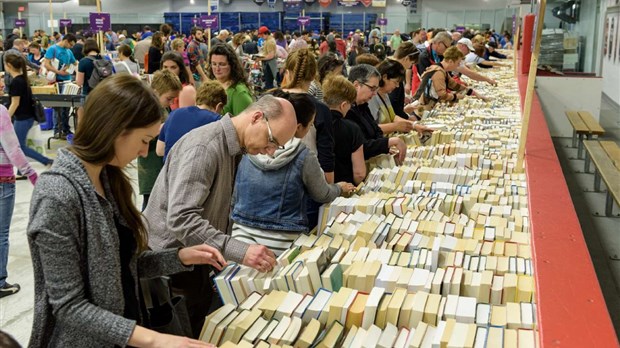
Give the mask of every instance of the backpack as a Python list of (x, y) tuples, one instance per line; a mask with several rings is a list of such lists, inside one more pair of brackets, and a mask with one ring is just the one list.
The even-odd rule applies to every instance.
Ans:
[(91, 90), (97, 86), (99, 82), (113, 74), (113, 65), (111, 61), (102, 58), (98, 59), (92, 56), (87, 56), (88, 59), (92, 60), (94, 68), (90, 78), (88, 81), (88, 84)]

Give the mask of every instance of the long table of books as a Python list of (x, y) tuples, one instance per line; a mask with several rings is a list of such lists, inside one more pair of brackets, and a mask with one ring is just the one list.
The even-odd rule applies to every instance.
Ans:
[(300, 236), (289, 249), (278, 257), (278, 265), (271, 273), (261, 273), (245, 266), (230, 264), (214, 280), (225, 305), (206, 318), (200, 340), (226, 347), (535, 347), (539, 344), (530, 215), (526, 174), (516, 171), (521, 119), (519, 89), (511, 67), (494, 72), (499, 87), (476, 85), (476, 90), (490, 97), (490, 101), (468, 98), (455, 105), (437, 105), (433, 118), (422, 121), (437, 129), (423, 145), (417, 134), (402, 135), (409, 147), (405, 162), (397, 167), (389, 155), (369, 160), (370, 173), (353, 197), (339, 198), (321, 208), (319, 225), (313, 234)]

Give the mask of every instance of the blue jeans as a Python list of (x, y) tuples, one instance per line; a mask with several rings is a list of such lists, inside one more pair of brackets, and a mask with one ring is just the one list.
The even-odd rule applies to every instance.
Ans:
[[(54, 134), (60, 134), (61, 132), (67, 134), (70, 132), (69, 118), (70, 108), (66, 107), (58, 107), (54, 109), (54, 115), (53, 122)], [(59, 93), (62, 94), (64, 88), (64, 84), (59, 84)]]
[(9, 230), (15, 203), (15, 183), (0, 183), (0, 287), (4, 287), (7, 276), (8, 255), (9, 249)]
[(48, 158), (35, 151), (35, 150), (27, 146), (26, 142), (27, 138), (27, 134), (30, 129), (34, 123), (34, 117), (26, 120), (15, 120), (14, 125), (15, 132), (17, 136), (20, 146), (25, 155), (45, 165), (51, 163), (51, 159)]

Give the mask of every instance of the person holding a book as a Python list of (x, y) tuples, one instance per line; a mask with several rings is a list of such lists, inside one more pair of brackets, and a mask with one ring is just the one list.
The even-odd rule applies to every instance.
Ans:
[(363, 149), (364, 137), (358, 125), (351, 121), (346, 119), (345, 117), (353, 104), (356, 100), (357, 92), (354, 85), (343, 76), (334, 75), (328, 78), (325, 83), (325, 95), (324, 99), (331, 111), (332, 115), (335, 144), (334, 150), (336, 159), (335, 164), (334, 179), (338, 182), (342, 181), (353, 183), (357, 185), (361, 183), (366, 177), (366, 168)]
[(192, 270), (194, 264), (208, 264), (220, 270), (227, 264), (220, 252), (214, 248), (203, 244), (190, 247), (173, 248), (156, 251), (148, 250), (148, 226), (134, 205), (132, 183), (123, 171), (137, 156), (147, 155), (149, 141), (159, 134), (162, 112), (156, 94), (142, 82), (127, 74), (118, 74), (105, 79), (90, 94), (72, 146), (59, 150), (58, 157), (52, 168), (41, 175), (33, 192), (27, 234), (33, 262), (35, 292), (33, 325), (29, 345), (33, 347), (113, 347), (117, 346), (154, 347), (211, 347), (201, 341), (159, 333), (142, 326), (143, 316), (140, 307), (138, 288), (139, 276), (147, 278)]
[[(334, 147), (333, 130), (331, 126), (331, 114), (328, 107), (313, 96), (311, 99), (315, 104), (316, 116), (309, 130), (302, 140), (307, 147), (312, 151), (316, 153), (325, 177), (328, 183), (334, 183), (333, 177), (334, 165)], [(291, 93), (308, 93), (311, 84), (315, 79), (317, 75), (317, 61), (314, 54), (311, 49), (306, 48), (293, 51), (287, 58), (284, 64), (284, 79), (282, 87), (283, 91)], [(321, 203), (315, 201), (309, 196), (306, 207), (307, 211), (309, 228), (311, 229), (318, 223), (318, 214)]]
[(369, 108), (368, 103), (376, 94), (379, 87), (379, 82), (381, 75), (375, 67), (365, 64), (359, 64), (351, 68), (348, 78), (353, 84), (357, 92), (355, 102), (347, 113), (346, 117), (357, 124), (361, 130), (364, 137), (363, 141), (364, 149), (364, 158), (368, 159), (381, 154), (389, 154), (392, 147), (397, 151), (396, 162), (402, 163), (406, 155), (407, 147), (403, 140), (397, 137), (385, 138), (383, 132), (375, 120)]
[[(219, 120), (194, 130), (181, 138), (170, 151), (152, 190), (149, 203), (143, 214), (149, 225), (149, 245), (153, 250), (202, 244), (206, 243), (219, 249), (227, 260), (245, 265), (263, 272), (271, 271), (276, 264), (275, 255), (267, 247), (256, 244), (248, 244), (230, 237), (230, 222), (228, 210), (231, 204), (235, 174), (239, 157), (242, 153), (273, 155), (277, 149), (285, 144), (294, 136), (297, 126), (295, 111), (289, 101), (269, 95), (265, 95), (236, 116), (226, 115)], [(171, 282), (176, 294), (183, 294), (186, 299), (192, 327), (195, 337), (199, 336), (205, 317), (209, 312), (213, 301), (220, 301), (212, 292), (213, 286), (210, 274), (213, 270), (208, 267), (196, 267), (194, 271), (172, 276)]]
[(479, 95), (472, 89), (460, 84), (450, 76), (449, 72), (455, 71), (460, 65), (465, 55), (455, 46), (453, 46), (444, 51), (444, 59), (439, 63), (434, 64), (428, 68), (421, 78), (421, 83), (413, 98), (419, 102), (418, 107), (417, 114), (422, 115), (424, 111), (429, 111), (434, 107), (437, 102), (458, 102), (459, 100), (472, 95), (481, 99), (485, 99), (485, 97)]
[[(50, 47), (45, 54), (44, 66), (48, 72), (48, 79), (58, 83), (59, 91), (62, 95), (62, 90), (64, 86), (63, 82), (70, 81), (75, 70), (77, 62), (71, 49), (75, 44), (77, 40), (75, 34), (67, 33), (60, 42)], [(69, 124), (69, 107), (54, 108), (56, 115), (54, 122), (54, 137), (66, 139), (67, 135), (72, 134)]]
[(330, 202), (341, 194), (351, 193), (356, 187), (346, 181), (335, 184), (327, 183), (315, 152), (309, 150), (301, 140), (308, 132), (315, 118), (316, 110), (313, 98), (306, 93), (289, 93), (275, 90), (274, 95), (289, 100), (294, 107), (297, 119), (297, 129), (294, 137), (281, 148), (277, 149), (272, 156), (262, 155), (245, 155), (241, 161), (236, 177), (231, 218), (234, 222), (232, 229), (232, 237), (250, 244), (259, 244), (267, 246), (277, 256), (289, 248), (299, 234), (309, 232), (308, 219), (305, 206), (307, 196), (320, 203)]

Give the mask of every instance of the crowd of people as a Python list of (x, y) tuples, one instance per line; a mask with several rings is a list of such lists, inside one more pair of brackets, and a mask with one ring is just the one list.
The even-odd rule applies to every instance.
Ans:
[[(197, 340), (206, 315), (220, 305), (211, 276), (232, 261), (267, 273), (274, 268), (278, 256), (302, 233), (309, 233), (317, 224), (319, 206), (341, 195), (351, 195), (366, 176), (365, 160), (381, 154), (392, 154), (398, 164), (404, 161), (408, 148), (397, 133), (428, 133), (433, 131), (418, 122), (439, 102), (455, 102), (467, 96), (485, 98), (467, 85), (462, 75), (495, 85), (479, 68), (495, 67), (506, 57), (494, 49), (510, 45), (510, 35), (419, 29), (405, 36), (396, 30), (390, 37), (376, 29), (349, 33), (327, 32), (315, 37), (310, 32), (272, 33), (265, 25), (252, 32), (234, 34), (222, 29), (207, 44), (202, 27), (193, 28), (189, 37), (176, 33), (165, 23), (156, 33), (147, 28), (133, 39), (122, 33), (107, 32), (105, 50), (84, 32), (45, 39), (35, 35), (30, 44), (17, 37), (2, 55), (10, 106), (0, 111), (0, 298), (19, 292), (19, 285), (7, 283), (8, 236), (15, 195), (15, 168), (34, 185), (27, 234), (33, 260), (35, 279), (35, 314), (30, 346), (208, 346)], [(54, 160), (39, 155), (25, 144), (25, 133), (33, 125), (32, 93), (28, 80), (28, 68), (59, 83), (74, 80), (86, 98), (72, 144), (60, 150)], [(184, 295), (194, 339), (161, 334), (143, 326), (145, 315), (140, 306), (140, 279), (169, 274), (173, 292)], [(142, 209), (136, 208), (130, 181), (124, 169), (137, 158)], [(259, 95), (252, 83), (243, 60), (259, 61), (263, 69), (264, 91)], [(66, 110), (60, 109), (55, 130), (59, 137), (71, 134)], [(116, 51), (110, 76), (100, 76), (106, 49)], [(26, 155), (50, 167), (38, 176), (25, 159)], [(148, 73), (150, 85), (141, 80), (141, 71)]]

